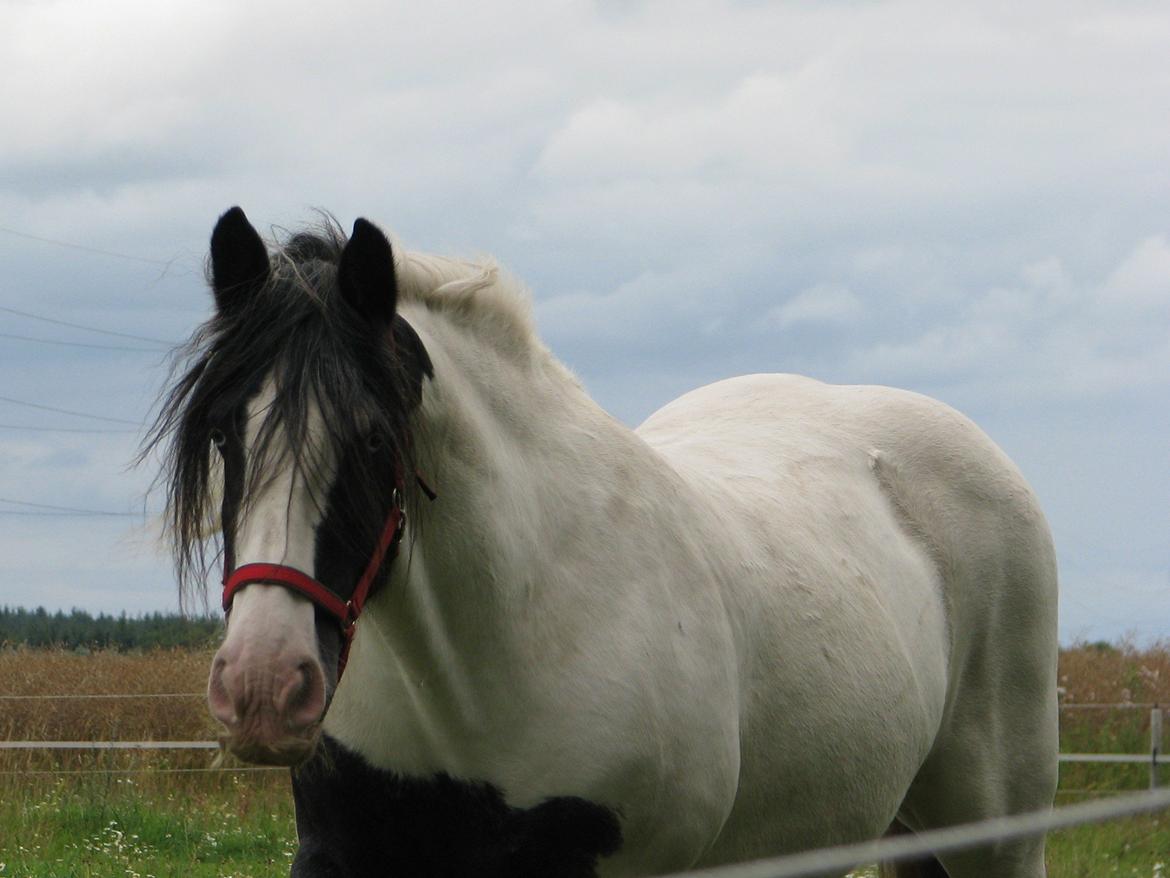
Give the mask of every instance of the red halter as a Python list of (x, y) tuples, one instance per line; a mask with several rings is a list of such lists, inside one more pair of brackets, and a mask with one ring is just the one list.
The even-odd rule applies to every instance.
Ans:
[(303, 595), (338, 621), (343, 636), (338, 666), (338, 681), (344, 670), (352, 640), (356, 621), (374, 584), (374, 580), (388, 554), (391, 561), (396, 557), (406, 521), (406, 514), (403, 504), (403, 483), (400, 475), (393, 493), (392, 506), (370, 559), (350, 598), (344, 599), (327, 586), (296, 568), (274, 563), (247, 563), (225, 574), (222, 604), (225, 614), (229, 614), (235, 593), (248, 584), (261, 582), (281, 585)]

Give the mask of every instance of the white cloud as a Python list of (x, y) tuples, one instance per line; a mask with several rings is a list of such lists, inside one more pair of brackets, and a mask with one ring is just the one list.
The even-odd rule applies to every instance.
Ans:
[(718, 179), (750, 176), (760, 182), (776, 176), (791, 177), (832, 166), (840, 161), (843, 152), (813, 71), (799, 71), (790, 75), (752, 74), (739, 81), (727, 94), (682, 105), (644, 105), (611, 99), (598, 100), (574, 112), (563, 127), (551, 136), (536, 164), (536, 172), (546, 178), (572, 180), (575, 184), (625, 178), (651, 179), (703, 175)]
[[(0, 98), (0, 226), (177, 263), (168, 271), (13, 238), (0, 239), (8, 305), (149, 336), (180, 337), (207, 308), (199, 272), (211, 224), (224, 207), (240, 202), (258, 225), (297, 225), (319, 204), (348, 222), (360, 214), (382, 222), (408, 242), (461, 253), (491, 251), (532, 286), (541, 328), (605, 404), (633, 421), (687, 386), (740, 371), (805, 369), (832, 380), (907, 383), (979, 412), (1003, 414), (1003, 434), (1042, 436), (1032, 461), (1054, 457), (1050, 486), (1085, 460), (1067, 450), (1076, 431), (1097, 431), (1106, 410), (1118, 420), (1093, 459), (1133, 496), (1110, 516), (1164, 520), (1165, 474), (1128, 480), (1114, 460), (1141, 454), (1139, 420), (1170, 409), (1170, 250), (1167, 104), (1170, 100), (1170, 10), (1153, 3), (1066, 2), (950, 4), (903, 0), (874, 4), (741, 3), (700, 0), (592, 3), (339, 2), (324, 15), (318, 3), (62, 1), (0, 5), (0, 50), (12, 71)], [(145, 409), (159, 375), (124, 359), (73, 358), (0, 344), (10, 392), (85, 410), (93, 401), (118, 414)], [(102, 507), (141, 488), (108, 450), (38, 437), (22, 466), (0, 467), (0, 493)], [(1080, 498), (1061, 498), (1054, 512), (1064, 530), (1102, 514)], [(1095, 569), (1119, 569), (1106, 546)], [(1156, 567), (1147, 545), (1141, 571)]]
[(1170, 317), (1170, 245), (1163, 236), (1155, 236), (1146, 239), (1139, 244), (1134, 249), (1111, 274), (1105, 282), (1101, 291), (1101, 302), (1106, 306), (1122, 309), (1138, 319), (1151, 319), (1163, 314)]
[(944, 381), (986, 387), (989, 394), (1008, 386), (1019, 399), (1099, 397), (1153, 387), (1170, 388), (1170, 335), (1164, 330), (1170, 307), (1170, 248), (1161, 236), (1139, 241), (1103, 279), (1074, 281), (1061, 261), (1050, 257), (1023, 267), (1015, 284), (993, 287), (970, 297), (953, 315), (936, 317), (931, 326), (905, 341), (881, 341), (853, 354), (853, 367), (891, 382)]
[(803, 323), (831, 324), (852, 322), (860, 316), (864, 309), (862, 301), (846, 287), (838, 284), (824, 283), (805, 289), (769, 311), (765, 318), (765, 323), (784, 329)]

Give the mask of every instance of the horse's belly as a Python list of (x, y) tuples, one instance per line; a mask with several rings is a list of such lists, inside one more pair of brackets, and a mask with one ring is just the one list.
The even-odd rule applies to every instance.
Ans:
[[(702, 861), (707, 864), (756, 858), (786, 851), (872, 838), (885, 831), (930, 750), (941, 721), (947, 697), (947, 637), (943, 601), (925, 560), (909, 557), (900, 573), (888, 570), (893, 580), (880, 584), (855, 571), (841, 580), (855, 579), (854, 589), (842, 589), (832, 598), (789, 595), (772, 630), (756, 632), (757, 652), (746, 672), (741, 728), (741, 768), (735, 804), (717, 840)], [(914, 613), (888, 613), (884, 607), (892, 600), (900, 606), (914, 606)]]

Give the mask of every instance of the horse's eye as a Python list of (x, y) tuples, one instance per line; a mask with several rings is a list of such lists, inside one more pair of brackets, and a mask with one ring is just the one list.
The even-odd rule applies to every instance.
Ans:
[(209, 436), (212, 443), (217, 449), (223, 449), (227, 442), (227, 438), (224, 432), (217, 428), (213, 428), (210, 432)]
[(383, 446), (383, 438), (381, 434), (377, 432), (372, 432), (366, 436), (366, 445), (368, 450), (372, 452), (378, 452)]

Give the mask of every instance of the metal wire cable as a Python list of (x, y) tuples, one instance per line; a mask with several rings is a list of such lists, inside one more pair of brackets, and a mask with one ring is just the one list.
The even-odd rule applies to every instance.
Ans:
[(142, 426), (139, 422), (126, 419), (88, 413), (24, 401), (0, 395), (0, 401), (16, 405), (80, 417), (116, 423), (126, 424), (138, 427)]
[(1170, 789), (1160, 789), (1141, 793), (1070, 805), (1061, 808), (995, 818), (989, 820), (924, 832), (910, 836), (899, 836), (868, 842), (812, 851), (765, 860), (676, 874), (663, 878), (809, 878), (816, 875), (845, 872), (861, 863), (890, 862), (967, 849), (1002, 841), (1039, 835), (1056, 830), (1162, 810), (1170, 808)]
[(204, 697), (206, 692), (190, 692), (186, 693), (128, 693), (76, 694), (36, 694), (20, 695), (0, 694), (0, 700), (60, 700), (83, 699), (122, 699), (145, 698), (175, 698)]
[(19, 431), (88, 434), (120, 434), (125, 435), (136, 434), (140, 431), (127, 429), (77, 428), (57, 427), (34, 425), (8, 424), (0, 424), (0, 429)]
[(236, 767), (159, 768), (119, 769), (115, 768), (67, 769), (0, 770), (0, 776), (54, 775), (83, 775), (88, 774), (121, 775), (215, 773), (234, 772), (268, 772), (277, 771), (288, 772), (289, 768), (281, 766), (242, 766)]
[[(139, 518), (143, 517), (141, 513), (103, 510), (97, 510), (40, 503), (0, 497), (0, 502), (28, 508), (34, 510), (42, 510), (41, 514), (80, 515), (89, 516), (125, 517), (134, 517)], [(1, 510), (0, 511), (19, 514), (39, 514), (22, 510), (11, 511)]]
[(105, 335), (152, 343), (165, 346), (169, 348), (176, 346), (176, 342), (131, 334), (58, 319), (5, 306), (0, 306), (0, 312), (10, 313), (18, 316), (48, 323)]
[(35, 235), (6, 227), (0, 227), (0, 233), (61, 247), (125, 260), (169, 267), (174, 263), (175, 259), (163, 260), (123, 253), (42, 236)]
[(215, 741), (0, 741), (0, 750), (150, 750), (208, 750), (219, 749), (220, 745)]
[(98, 344), (32, 337), (9, 333), (0, 333), (0, 338), (49, 345), (88, 349), (125, 352), (165, 354), (164, 350), (157, 348), (136, 347)]

